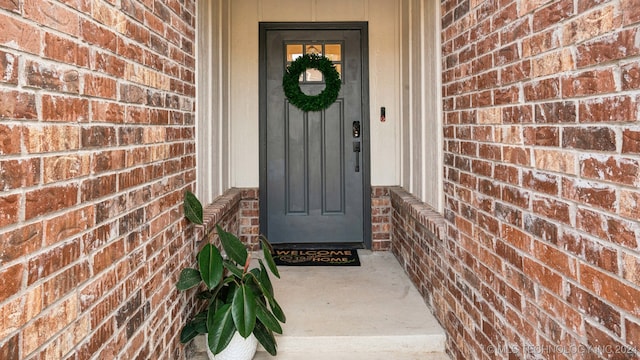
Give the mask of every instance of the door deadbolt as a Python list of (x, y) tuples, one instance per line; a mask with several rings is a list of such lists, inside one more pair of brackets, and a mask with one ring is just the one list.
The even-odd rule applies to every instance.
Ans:
[(360, 121), (354, 121), (352, 125), (352, 133), (354, 138), (359, 138), (361, 133), (361, 128)]

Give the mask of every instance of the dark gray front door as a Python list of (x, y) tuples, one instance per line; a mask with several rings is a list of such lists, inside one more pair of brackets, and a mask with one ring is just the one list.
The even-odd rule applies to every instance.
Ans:
[[(362, 23), (355, 27), (320, 24), (261, 24), (261, 208), (261, 230), (273, 244), (289, 243), (322, 245), (329, 243), (370, 245), (370, 210), (368, 176), (368, 134), (365, 68), (366, 28)], [(287, 65), (304, 53), (319, 53), (331, 59), (341, 75), (342, 86), (337, 101), (324, 111), (304, 112), (288, 102), (282, 88), (282, 78)], [(325, 87), (321, 73), (310, 69), (300, 78), (301, 90), (310, 96), (320, 93)], [(354, 123), (360, 128), (359, 133), (354, 133)]]

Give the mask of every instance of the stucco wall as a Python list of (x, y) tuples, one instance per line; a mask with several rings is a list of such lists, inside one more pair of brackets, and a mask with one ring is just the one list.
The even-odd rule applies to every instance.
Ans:
[(402, 173), (401, 180), (397, 183), (438, 211), (443, 210), (443, 140), (442, 117), (441, 76), (440, 15), (438, 0), (402, 0), (401, 24), (402, 34), (401, 40), (402, 114), (402, 133), (400, 143), (402, 150), (401, 162)]

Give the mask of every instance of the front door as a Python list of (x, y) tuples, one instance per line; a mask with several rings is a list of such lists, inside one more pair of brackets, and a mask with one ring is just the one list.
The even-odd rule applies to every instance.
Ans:
[[(274, 244), (299, 244), (321, 246), (331, 244), (370, 247), (370, 195), (368, 157), (368, 89), (366, 55), (367, 28), (365, 23), (332, 24), (320, 23), (310, 24), (264, 23), (260, 25), (261, 85), (261, 172), (261, 231)], [(282, 79), (287, 66), (298, 57), (308, 53), (322, 54), (331, 60), (341, 76), (342, 84), (337, 100), (325, 110), (305, 112), (288, 102), (282, 87)], [(309, 96), (318, 94), (325, 88), (322, 73), (310, 68), (300, 78), (300, 89)]]

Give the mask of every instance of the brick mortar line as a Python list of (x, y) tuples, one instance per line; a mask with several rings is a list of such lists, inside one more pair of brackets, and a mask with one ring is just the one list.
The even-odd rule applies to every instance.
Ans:
[[(621, 191), (625, 191), (627, 188), (613, 189), (616, 199), (617, 208), (611, 211), (583, 202), (560, 195), (551, 195), (546, 193), (533, 190), (529, 190), (512, 184), (499, 182), (499, 186), (506, 184), (511, 188), (525, 189), (525, 193), (542, 200), (556, 200), (573, 207), (576, 211), (582, 209), (587, 209), (596, 213), (624, 221), (632, 222), (637, 219), (626, 217), (620, 213), (620, 203)], [(446, 182), (455, 186), (455, 187), (467, 189), (479, 195), (483, 196), (505, 205), (519, 209), (524, 211), (528, 211), (535, 215), (545, 217), (544, 215), (533, 212), (533, 205), (531, 202), (526, 208), (516, 204), (506, 201), (501, 198), (496, 198), (474, 189), (463, 186), (458, 183), (450, 181), (444, 181)], [(451, 196), (451, 198), (474, 207), (473, 203), (465, 201), (455, 196)], [(549, 219), (563, 226), (570, 226), (571, 224), (563, 223), (556, 219)], [(492, 216), (494, 215), (485, 211), (479, 210), (486, 214)], [(613, 187), (605, 184), (606, 189), (610, 189)], [(637, 190), (637, 188), (629, 187), (630, 190)], [(491, 180), (491, 178), (481, 177), (485, 179)], [(560, 191), (563, 189), (559, 187)]]
[[(87, 180), (98, 179), (106, 176), (117, 175), (126, 175), (134, 170), (145, 169), (150, 165), (156, 164), (156, 162), (129, 168), (125, 168), (121, 171), (102, 173), (74, 178), (62, 180), (30, 187), (22, 187), (18, 188), (13, 191), (4, 191), (3, 194), (16, 195), (14, 194), (25, 195), (33, 191), (38, 190), (59, 187), (67, 187), (77, 185), (79, 199), (82, 194), (82, 190), (81, 185)], [(141, 190), (150, 185), (153, 185), (166, 180), (189, 173), (192, 169), (186, 169), (176, 172), (164, 175), (138, 185), (119, 189), (120, 185), (116, 183), (117, 191), (114, 193), (88, 201), (79, 201), (72, 207), (66, 208), (40, 215), (24, 221), (41, 220), (51, 215), (55, 218), (55, 214), (77, 207), (83, 207), (80, 205), (95, 205), (109, 198), (115, 198), (119, 195), (126, 194), (137, 190)], [(166, 160), (181, 160), (181, 158), (172, 158)]]
[[(571, 103), (576, 105), (576, 111), (582, 105), (594, 104), (588, 100), (597, 100), (605, 98), (618, 98), (628, 96), (632, 99), (639, 99), (637, 90), (629, 90), (625, 91), (602, 93), (595, 96), (574, 97), (568, 98), (554, 98), (506, 104), (504, 105), (489, 105), (480, 107), (471, 105), (464, 108), (455, 108), (448, 110), (444, 110), (443, 114), (445, 121), (442, 127), (452, 126), (456, 127), (461, 126), (521, 126), (525, 127), (546, 126), (590, 126), (594, 127), (612, 125), (618, 126), (623, 125), (634, 127), (639, 123), (640, 119), (631, 120), (609, 121), (595, 121), (581, 122), (579, 118), (579, 111), (576, 112), (576, 120), (573, 122), (536, 122), (534, 117), (531, 122), (523, 122), (505, 123), (501, 121), (498, 123), (483, 123), (479, 122), (469, 123), (456, 123), (446, 122), (447, 115), (452, 114), (462, 114), (467, 113), (477, 118), (477, 114), (472, 114), (484, 110), (491, 110), (495, 109), (504, 110), (521, 107), (528, 107), (534, 110), (538, 105), (557, 104)], [(458, 94), (443, 98), (443, 102), (449, 99), (456, 99), (462, 96), (477, 94), (481, 92), (471, 93)], [(495, 90), (495, 88), (491, 88), (490, 90)]]
[[(562, 278), (566, 282), (597, 298), (601, 297), (586, 287), (580, 284), (579, 280), (569, 277), (544, 263), (530, 253), (526, 253), (517, 248), (512, 248), (525, 258), (527, 258)], [(576, 278), (580, 277), (578, 265), (584, 264), (596, 268), (598, 267), (573, 254), (564, 251), (560, 248), (553, 246), (556, 249), (576, 260)], [(573, 307), (561, 295), (556, 293), (551, 289), (535, 281), (536, 285), (542, 287), (549, 294), (559, 300), (569, 307)], [(636, 288), (640, 288), (635, 284), (625, 279), (621, 275), (612, 273), (605, 270), (611, 276), (617, 278), (628, 285)], [(620, 314), (626, 318), (634, 319), (634, 315), (623, 309), (619, 309)], [(525, 314), (514, 308), (507, 300), (502, 303), (510, 308), (523, 316)], [(575, 338), (583, 338), (566, 326), (561, 327), (575, 336)], [(521, 270), (510, 264), (505, 264), (515, 271), (520, 274), (525, 274)], [(500, 274), (496, 273), (493, 275), (501, 279), (505, 284), (509, 284), (508, 279), (503, 278)], [(610, 330), (598, 323), (592, 324), (612, 334)], [(480, 244), (478, 245), (496, 256), (495, 251)], [(479, 294), (478, 298), (485, 298), (478, 291), (478, 289), (470, 288), (472, 292)], [(492, 314), (496, 315), (506, 321), (507, 319), (503, 317), (499, 311)], [(506, 299), (493, 288), (491, 288), (499, 298)], [(463, 251), (469, 253), (461, 243), (456, 242)], [(552, 319), (553, 314), (547, 313), (543, 308), (539, 308)], [(525, 316), (521, 318), (534, 327), (535, 324), (529, 322)], [(582, 322), (591, 316), (583, 314)], [(605, 300), (602, 300), (613, 308), (617, 307)], [(471, 270), (466, 264), (460, 263), (459, 265)], [(469, 299), (466, 295), (462, 295), (472, 303), (474, 299)], [(552, 244), (545, 241), (537, 240), (546, 244)], [(525, 299), (529, 303), (536, 305), (528, 299)], [(521, 294), (519, 290), (512, 288), (512, 289)], [(455, 271), (456, 274), (461, 275), (460, 272)], [(480, 315), (484, 318), (487, 319), (484, 315)], [(508, 325), (508, 321), (504, 323)], [(455, 226), (451, 224), (449, 226)]]
[[(159, 273), (165, 271), (161, 268), (147, 275), (144, 282), (139, 289), (142, 293), (142, 300), (150, 301), (154, 295), (164, 287), (161, 283), (156, 286), (156, 291), (149, 293), (149, 296), (145, 296), (144, 286)], [(151, 314), (156, 314), (160, 311), (159, 307), (154, 309), (150, 307), (150, 312), (144, 322), (138, 328), (132, 337), (137, 333), (148, 330), (149, 322), (155, 318)], [(116, 282), (115, 290), (120, 291), (122, 290), (117, 288), (121, 285), (126, 286), (127, 280), (135, 275), (135, 272), (144, 266), (148, 266), (148, 263), (144, 262), (133, 271), (126, 277), (121, 280)], [(99, 325), (92, 327), (94, 331), (110, 321), (113, 321), (113, 317), (118, 313), (114, 311), (104, 318)], [(168, 311), (173, 307), (178, 306), (178, 303), (182, 301), (178, 296), (173, 304), (166, 305), (167, 309), (163, 318), (165, 318), (171, 315), (171, 311)], [(163, 248), (157, 250), (154, 254), (162, 252), (165, 249), (169, 248), (172, 242), (180, 238), (183, 234), (178, 234), (171, 240), (166, 243)], [(91, 314), (91, 312), (95, 307), (100, 305), (100, 301), (109, 296), (101, 296), (94, 304), (85, 310), (85, 313)], [(102, 274), (106, 274), (111, 270), (117, 269), (116, 264), (112, 264), (111, 266), (102, 270), (98, 275)], [(189, 241), (185, 240), (183, 246), (177, 250), (177, 253), (184, 249), (191, 249)], [(140, 244), (137, 248), (145, 250), (145, 245), (153, 241), (153, 237), (146, 242)], [(136, 291), (127, 298), (123, 300), (123, 304), (129, 299), (136, 295)], [(144, 307), (144, 301), (141, 301), (141, 306), (136, 310), (139, 311)], [(171, 277), (165, 277), (165, 282), (171, 282)], [(80, 348), (83, 343), (76, 344), (76, 348)], [(117, 332), (108, 338), (113, 339)], [(95, 275), (87, 280), (96, 279)], [(162, 235), (162, 231), (156, 235), (158, 236)], [(91, 284), (85, 284), (85, 288)], [(83, 290), (79, 286), (78, 291)], [(114, 291), (109, 292), (109, 294), (113, 293)], [(178, 270), (174, 270), (175, 274)], [(78, 296), (82, 295), (79, 292)]]
[[(553, 268), (546, 266), (546, 264), (538, 261), (536, 257), (530, 256), (531, 254), (523, 252), (519, 248), (514, 248), (516, 252), (523, 256), (523, 258), (528, 258), (552, 272), (560, 276), (565, 281), (570, 283), (595, 297), (599, 296), (580, 284), (578, 280), (569, 277), (562, 273), (558, 272)], [(555, 293), (541, 284), (537, 283), (538, 286), (542, 286), (546, 292), (563, 302), (565, 305), (570, 306), (560, 295)], [(565, 253), (578, 261), (576, 263), (577, 265), (584, 264), (591, 266), (595, 266), (585, 261), (584, 260), (569, 253)], [(637, 286), (621, 276), (617, 274), (610, 273), (611, 275), (632, 286), (637, 288)], [(572, 334), (576, 338), (584, 338), (576, 333), (570, 328), (563, 325), (562, 328)], [(502, 304), (523, 315), (523, 313), (511, 305), (509, 301), (504, 301)], [(608, 329), (599, 323), (595, 322), (593, 325), (608, 333), (612, 333)], [(515, 330), (509, 323), (500, 313), (494, 312), (495, 315), (504, 320), (503, 324), (505, 324)], [(633, 315), (624, 310), (620, 310), (621, 314), (625, 318), (629, 318), (633, 319)], [(469, 289), (480, 298), (485, 298), (477, 289), (471, 288)], [(522, 271), (510, 264), (502, 264), (508, 266), (518, 273), (523, 274)], [(504, 278), (499, 274), (494, 274), (506, 284), (509, 283), (508, 279)], [(408, 214), (422, 226), (427, 227), (412, 214)], [(460, 243), (456, 242), (461, 250), (468, 252), (464, 246)], [(488, 248), (481, 244), (479, 246), (492, 253), (495, 254), (493, 250)], [(500, 299), (506, 299), (495, 291), (491, 286), (492, 292), (493, 290)], [(550, 314), (543, 309), (540, 309), (551, 318), (554, 314)], [(523, 320), (528, 322), (533, 328), (535, 324), (531, 323), (523, 316)], [(469, 270), (473, 270), (463, 263), (459, 264)], [(445, 250), (449, 256), (456, 256), (448, 250)], [(464, 297), (471, 303), (474, 301), (463, 294)], [(455, 271), (456, 275), (461, 276), (461, 272)], [(484, 314), (481, 314), (483, 319), (488, 320)], [(516, 289), (512, 289), (520, 293), (522, 292)], [(531, 301), (527, 299), (524, 300), (530, 303)], [(544, 334), (540, 334), (544, 337), (548, 339)], [(575, 274), (579, 278), (579, 273)], [(453, 226), (451, 223), (447, 226)], [(563, 249), (555, 248), (561, 251)], [(581, 320), (585, 321), (586, 317)], [(575, 269), (579, 272), (579, 268)], [(488, 304), (493, 308), (493, 305)], [(481, 229), (480, 231), (485, 231)]]
[[(594, 213), (627, 223), (632, 223), (635, 219), (629, 219), (619, 214), (619, 210), (615, 212), (608, 212), (603, 209), (591, 206), (588, 204), (576, 202), (575, 200), (532, 191), (531, 195), (536, 196), (541, 200), (550, 200), (559, 201), (571, 207), (570, 212), (570, 223), (565, 223), (557, 219), (548, 217), (544, 214), (536, 213), (533, 208), (534, 204), (532, 203), (526, 208), (520, 206), (492, 196), (479, 192), (476, 195), (481, 195), (501, 204), (514, 208), (521, 211), (523, 216), (527, 214), (542, 219), (557, 226), (559, 230), (569, 228), (580, 234), (593, 239), (600, 243), (612, 245), (620, 250), (631, 250), (619, 244), (602, 239), (581, 229), (574, 227), (577, 220), (578, 211), (582, 209), (589, 210)], [(505, 224), (524, 231), (524, 224), (518, 225), (495, 218), (501, 224)], [(473, 202), (468, 202), (460, 198), (451, 196), (450, 198), (474, 208)], [(480, 213), (493, 217), (495, 214), (479, 209), (475, 209)], [(473, 222), (473, 220), (460, 215), (463, 218), (468, 221)]]
[[(628, 154), (615, 152), (588, 150), (584, 150), (573, 148), (563, 148), (543, 146), (516, 146), (507, 144), (478, 142), (474, 141), (458, 140), (459, 143), (473, 143), (479, 145), (487, 144), (494, 145), (502, 150), (506, 147), (527, 150), (539, 150), (560, 152), (575, 155), (575, 169), (579, 169), (580, 160), (592, 158), (603, 160), (610, 158), (615, 158), (621, 160), (633, 160), (640, 159), (640, 154), (630, 153)], [(578, 178), (586, 181), (610, 183), (622, 187), (628, 187), (633, 189), (637, 189), (637, 185), (631, 185), (619, 183), (604, 179), (599, 179), (583, 177), (579, 174), (575, 174), (549, 169), (534, 166), (535, 161), (532, 161), (532, 165), (527, 165), (505, 161), (504, 159), (487, 159), (477, 155), (470, 155), (459, 152), (454, 152), (445, 149), (444, 154), (466, 159), (471, 161), (478, 160), (491, 163), (493, 165), (507, 165), (511, 167), (526, 170), (532, 170), (557, 175), (562, 175), (565, 179)], [(495, 178), (479, 175), (471, 171), (466, 171), (455, 166), (445, 164), (444, 168), (455, 170), (460, 172), (472, 174), (478, 178), (486, 178), (501, 182)], [(533, 151), (530, 156), (535, 159), (535, 154)], [(457, 141), (452, 139), (451, 141)]]
[[(165, 77), (169, 79), (174, 79), (183, 83), (195, 86), (195, 82), (190, 82), (172, 74), (163, 69), (157, 69), (149, 65), (137, 61), (123, 54), (114, 53), (107, 49), (96, 48), (96, 45), (85, 41), (79, 38), (73, 38), (81, 41), (79, 42), (73, 42), (77, 45), (84, 45), (90, 53), (90, 57), (86, 66), (71, 63), (38, 54), (34, 54), (24, 50), (0, 45), (0, 50), (13, 55), (17, 57), (19, 70), (18, 84), (10, 84), (14, 87), (25, 87), (29, 89), (40, 89), (36, 87), (30, 86), (24, 82), (26, 73), (25, 68), (27, 62), (32, 61), (36, 63), (52, 66), (58, 69), (68, 69), (67, 71), (75, 70), (83, 74), (100, 75), (100, 77), (108, 78), (114, 80), (120, 84), (125, 83), (140, 85), (153, 90), (158, 90), (178, 94), (168, 89), (167, 90), (151, 87), (143, 83), (136, 82), (126, 78), (121, 77), (93, 68), (95, 57), (91, 55), (95, 52), (102, 54), (107, 54), (121, 60), (125, 63), (125, 71), (127, 64), (140, 67), (145, 70), (151, 71), (157, 75)], [(195, 72), (195, 70), (188, 67), (183, 63), (170, 57), (154, 52), (151, 48), (146, 48), (154, 53), (153, 54), (178, 66), (181, 72), (185, 70)], [(115, 32), (118, 37), (125, 40), (121, 33)], [(176, 47), (181, 52), (193, 58), (193, 56)], [(129, 43), (146, 46), (146, 45), (134, 41)], [(55, 91), (48, 89), (42, 89), (53, 93)], [(74, 95), (75, 93), (62, 92), (66, 94)], [(44, 39), (41, 39), (39, 43), (44, 44)], [(189, 98), (193, 98), (192, 96), (182, 95)], [(53, 29), (47, 28), (47, 30), (55, 30)], [(61, 94), (59, 91), (54, 93)]]
[[(163, 142), (140, 145), (132, 145), (103, 148), (91, 148), (92, 150), (72, 150), (56, 152), (48, 152), (11, 156), (7, 156), (7, 160), (3, 159), (0, 163), (7, 161), (39, 160), (40, 163), (46, 160), (71, 155), (85, 156), (92, 155), (98, 155), (106, 152), (136, 150), (155, 146), (160, 147), (164, 147), (177, 144), (192, 143), (190, 142), (176, 141), (174, 142)], [(3, 194), (10, 193), (14, 191), (30, 189), (38, 189), (56, 186), (63, 186), (73, 184), (85, 180), (98, 178), (111, 175), (119, 175), (133, 170), (144, 169), (151, 165), (163, 164), (171, 160), (183, 160), (195, 156), (195, 153), (187, 153), (177, 157), (172, 157), (160, 160), (138, 164), (128, 167), (124, 167), (120, 169), (96, 172), (80, 176), (57, 180), (32, 186), (25, 186), (8, 190), (3, 190)], [(178, 172), (170, 173), (151, 180), (153, 182), (168, 177), (172, 177), (178, 174), (187, 172), (191, 169), (182, 169)], [(41, 165), (41, 175), (44, 180), (44, 167)], [(93, 164), (93, 159), (91, 159), (90, 168)]]
[[(111, 218), (100, 223), (96, 223), (90, 228), (88, 228), (62, 241), (56, 241), (47, 246), (43, 246), (25, 256), (1, 264), (8, 267), (23, 262), (27, 263), (31, 259), (47, 253), (48, 251), (78, 239), (80, 239), (80, 252), (86, 252), (83, 250), (84, 242), (82, 238), (104, 225), (117, 223), (126, 216), (139, 210), (146, 211), (147, 207), (157, 199), (156, 199), (126, 210), (118, 214), (117, 217)], [(117, 199), (122, 195), (126, 195), (130, 191), (123, 191), (110, 195), (112, 196), (97, 199), (90, 202), (85, 202), (77, 204), (71, 208), (67, 208), (51, 213), (39, 216), (19, 224), (13, 224), (1, 228), (4, 235), (23, 227), (26, 227), (40, 223), (42, 224), (43, 238), (43, 242), (47, 240), (44, 236), (45, 227), (45, 223), (67, 213), (93, 207), (93, 208), (103, 202), (113, 199)], [(127, 234), (138, 231), (153, 220), (161, 218), (165, 214), (170, 214), (173, 210), (181, 208), (182, 203), (178, 203), (170, 208), (164, 210), (154, 217), (146, 220), (146, 222), (127, 232)], [(85, 254), (86, 255), (94, 254), (110, 245), (114, 241), (107, 241), (105, 244)], [(136, 188), (129, 188), (126, 190), (140, 190), (151, 184), (146, 183)], [(125, 235), (119, 235), (111, 240), (115, 240), (126, 237)], [(175, 226), (174, 222), (164, 227), (161, 232), (171, 226)], [(49, 279), (54, 274), (52, 274), (43, 279)], [(163, 195), (168, 195), (172, 193), (167, 193)], [(183, 189), (187, 189), (186, 185)]]
[[(39, 249), (12, 261), (1, 263), (4, 267), (10, 267), (22, 263), (27, 264), (27, 275), (29, 270), (28, 265), (30, 261), (50, 252), (51, 250), (65, 246), (77, 242), (79, 246), (80, 256), (76, 260), (71, 262), (67, 265), (43, 277), (40, 277), (33, 283), (27, 286), (28, 276), (23, 276), (23, 287), (26, 289), (44, 284), (53, 278), (76, 265), (82, 263), (82, 260), (87, 260), (90, 267), (90, 272), (93, 273), (93, 256), (119, 241), (126, 241), (126, 235), (143, 230), (146, 225), (152, 221), (172, 212), (174, 210), (181, 208), (182, 203), (176, 204), (151, 219), (124, 234), (116, 236), (112, 239), (104, 241), (104, 244), (89, 251), (84, 248), (85, 244), (85, 237), (93, 232), (98, 228), (107, 224), (116, 224), (124, 217), (136, 211), (145, 209), (149, 203), (142, 206), (124, 212), (118, 217), (96, 225), (63, 240), (55, 242), (45, 246), (41, 246)], [(154, 237), (164, 233), (164, 231), (178, 223), (174, 222), (169, 224), (163, 228), (159, 232), (136, 248), (146, 250), (142, 245), (151, 243), (154, 239)], [(114, 268), (115, 264), (112, 264), (93, 276), (98, 276), (108, 270)], [(33, 224), (43, 222), (43, 232), (46, 230), (44, 224), (45, 220), (41, 220), (31, 223)], [(81, 206), (73, 211), (78, 210), (92, 206), (91, 204), (86, 206)], [(0, 304), (1, 306), (9, 302), (11, 298), (8, 298)], [(135, 252), (125, 250), (125, 256)], [(157, 250), (148, 256), (161, 251)], [(57, 216), (53, 216), (50, 220), (54, 219)], [(168, 244), (163, 247), (168, 247)]]
[[(92, 265), (92, 259), (91, 254), (95, 252), (99, 252), (103, 249), (111, 246), (109, 242), (105, 242), (102, 247), (94, 249), (90, 252), (71, 262), (66, 266), (55, 271), (50, 274), (45, 278), (39, 279), (29, 287), (39, 287), (43, 284), (50, 281), (58, 276), (63, 272), (68, 271), (79, 264), (88, 264), (88, 271), (93, 272)], [(138, 187), (129, 187), (126, 189), (122, 189), (122, 193), (113, 194), (93, 200), (93, 204), (85, 203), (79, 203), (72, 207), (73, 211), (77, 211), (84, 208), (94, 206), (100, 201), (104, 201), (106, 199), (116, 199), (124, 194), (137, 191)], [(51, 245), (51, 247), (59, 246), (63, 244), (69, 244), (73, 243), (79, 246), (81, 254), (85, 252), (83, 238), (85, 238), (87, 233), (98, 227), (98, 223), (90, 229), (72, 236), (68, 239)], [(41, 165), (42, 165), (45, 159), (55, 157), (55, 154), (50, 153), (34, 154), (28, 154), (22, 153), (11, 159), (20, 159), (16, 161), (23, 161), (23, 159), (29, 160), (33, 160)], [(81, 186), (83, 179), (90, 178), (98, 178), (98, 175), (107, 176), (111, 176), (106, 173), (96, 174), (92, 172), (92, 174), (86, 176), (69, 179), (65, 179), (61, 181), (55, 181), (50, 184), (52, 186), (60, 186), (63, 184), (71, 184)], [(40, 345), (36, 351), (40, 351), (41, 349), (45, 348), (51, 344), (57, 344), (60, 340), (60, 334), (70, 329), (70, 326), (77, 326), (77, 320), (74, 320), (70, 325), (62, 329), (50, 338)], [(152, 181), (146, 183), (142, 183), (139, 187), (151, 185), (162, 179), (174, 179), (178, 176), (186, 176), (186, 174), (192, 171), (192, 169), (182, 169), (171, 174), (163, 174), (163, 176), (157, 178)], [(50, 312), (55, 311), (55, 304), (66, 299), (70, 299), (80, 294), (82, 288), (86, 288), (85, 286), (81, 286), (68, 293), (61, 297), (51, 304), (44, 310)], [(33, 95), (38, 97), (37, 101), (39, 106), (41, 106), (40, 99), (41, 93), (47, 93), (47, 90), (29, 89), (20, 88), (20, 84), (25, 85), (24, 80), (20, 80), (15, 89), (20, 92), (26, 92), (30, 90)], [(40, 224), (44, 225), (48, 219), (56, 219), (58, 212), (50, 213), (39, 216), (36, 220), (31, 219), (29, 224)], [(135, 207), (133, 207), (117, 216), (126, 216), (133, 212), (141, 210), (146, 212), (146, 208), (154, 201), (152, 200)], [(120, 174), (129, 171), (133, 171), (139, 167), (149, 166), (145, 164), (152, 164), (156, 161), (143, 164), (138, 164), (134, 166), (114, 171), (114, 174)], [(177, 300), (168, 305), (164, 318), (168, 318), (170, 313), (177, 306), (184, 301), (178, 298)], [(85, 340), (81, 340), (78, 344), (73, 347), (77, 349), (83, 346), (83, 344), (88, 344), (91, 339), (92, 334), (96, 333), (97, 329), (92, 329)], [(126, 277), (117, 282), (117, 287), (114, 291), (122, 291), (124, 284), (132, 278), (132, 276), (137, 276), (132, 274), (132, 275)], [(170, 93), (175, 95), (181, 99), (187, 99), (187, 107), (191, 102), (191, 96), (183, 94), (178, 95), (178, 93), (170, 90), (166, 90), (166, 93)], [(172, 63), (175, 63), (181, 73), (187, 67), (184, 67), (183, 62), (174, 60), (169, 54), (165, 58), (169, 58)], [(190, 53), (182, 51), (179, 45), (175, 47), (168, 45), (169, 51), (179, 51), (185, 54), (188, 60), (193, 56)], [(175, 245), (175, 241), (184, 241), (179, 237), (178, 237), (172, 241), (168, 239), (168, 243), (164, 246), (163, 250), (159, 250), (158, 253), (167, 251), (168, 247)], [(24, 261), (26, 266), (30, 260), (29, 256), (32, 258), (36, 258), (38, 252), (36, 252), (20, 258), (19, 261)], [(149, 244), (150, 240), (130, 251), (126, 250), (127, 247), (125, 243), (125, 250), (127, 254), (139, 251), (144, 249), (145, 244)], [(177, 222), (173, 222), (160, 230), (157, 236), (166, 236), (162, 234), (167, 233), (167, 228), (176, 226)], [(167, 161), (179, 161), (193, 155), (187, 153), (182, 156), (165, 159)], [(133, 335), (136, 337), (141, 335), (144, 336), (150, 335), (150, 331), (143, 327), (144, 330), (139, 330)], [(171, 340), (164, 341), (164, 337), (159, 343), (159, 345), (155, 348), (164, 348), (164, 346), (171, 346)], [(136, 353), (140, 353), (144, 349), (137, 350), (134, 348), (135, 344), (125, 344), (126, 350), (131, 349)], [(183, 104), (180, 108), (174, 108), (169, 111), (188, 111), (192, 114), (192, 111), (186, 108)], [(85, 152), (81, 152), (81, 156), (91, 156), (97, 152), (89, 150)], [(171, 209), (167, 209), (163, 212), (158, 214), (158, 217), (163, 216), (173, 210), (173, 206)], [(116, 224), (123, 218), (121, 217), (114, 220), (108, 220), (107, 223)], [(93, 307), (87, 310), (87, 313), (79, 313), (83, 315), (77, 317), (87, 319), (87, 315)], [(182, 80), (182, 76), (177, 80), (193, 86), (193, 82)], [(60, 154), (69, 154), (75, 152), (72, 150), (62, 150)], [(21, 52), (15, 49), (7, 50), (13, 54), (20, 54)], [(41, 167), (40, 176), (43, 180), (44, 176), (44, 167)], [(151, 320), (155, 321), (150, 315), (144, 323), (149, 324)], [(110, 267), (103, 270), (107, 273), (111, 269), (115, 269), (115, 264)], [(24, 71), (25, 67), (18, 62), (18, 69)], [(63, 124), (58, 123), (59, 126), (70, 126), (68, 122), (63, 122)], [(164, 72), (165, 78), (173, 78), (173, 76)], [(138, 271), (146, 266), (144, 265), (140, 265), (134, 271)], [(94, 52), (95, 51), (94, 47), (88, 47), (88, 51)], [(96, 304), (99, 304), (104, 299), (100, 298), (96, 300)], [(23, 274), (22, 281), (23, 281), (22, 288), (26, 288), (24, 283), (25, 278)], [(44, 29), (51, 33), (55, 33), (55, 30), (49, 29)], [(83, 126), (91, 127), (93, 123), (87, 123)], [(30, 323), (26, 323), (21, 326), (22, 330)], [(165, 329), (164, 334), (168, 334), (171, 329)], [(155, 74), (160, 72), (163, 70), (153, 70)], [(108, 74), (101, 74), (98, 76), (108, 77)], [(129, 233), (137, 231), (137, 229), (130, 229)], [(158, 291), (162, 289), (159, 288), (165, 285), (161, 285), (155, 289)], [(15, 14), (11, 14), (15, 20), (18, 18)], [(64, 96), (65, 94), (56, 93), (57, 96)], [(118, 131), (119, 127), (114, 125), (115, 131)], [(83, 79), (80, 79), (80, 85), (83, 86)], [(6, 302), (10, 302), (12, 298), (7, 298)], [(24, 122), (18, 124), (21, 126), (25, 126)], [(39, 108), (38, 113), (42, 114), (41, 108)], [(118, 150), (128, 151), (120, 147)], [(22, 193), (25, 193), (26, 189), (21, 189)], [(33, 319), (36, 319), (40, 316), (44, 315), (40, 314)], [(116, 34), (117, 37), (121, 39), (121, 35)], [(149, 53), (154, 53), (155, 51), (151, 49)], [(101, 98), (97, 98), (91, 97), (91, 99), (103, 99)], [(86, 281), (98, 280), (94, 278)], [(46, 250), (39, 249), (40, 253)], [(115, 334), (109, 338), (114, 339)], [(104, 344), (101, 348), (102, 349), (106, 348)], [(20, 21), (26, 21), (23, 19), (17, 19)], [(26, 50), (23, 54), (29, 54)], [(125, 239), (125, 233), (121, 239)], [(168, 128), (169, 126), (165, 124), (164, 127)], [(182, 21), (181, 19), (176, 19), (176, 21)], [(74, 42), (76, 45), (83, 46), (79, 44)], [(35, 61), (42, 61), (42, 58)], [(166, 192), (167, 197), (170, 192)], [(21, 214), (22, 218), (24, 218), (24, 214)], [(118, 89), (116, 89), (116, 94), (118, 93)], [(42, 46), (42, 42), (40, 42), (40, 46)], [(164, 56), (160, 55), (160, 59)], [(23, 62), (27, 60), (19, 60)], [(86, 69), (90, 69), (90, 65)], [(158, 163), (162, 163), (159, 159)], [(115, 185), (119, 187), (119, 183)], [(121, 242), (125, 240), (117, 240)], [(171, 21), (174, 21), (173, 16)], [(92, 23), (97, 24), (97, 21)], [(93, 158), (90, 162), (93, 163)], [(152, 238), (157, 240), (157, 237)], [(187, 23), (183, 21), (186, 26)], [(175, 250), (179, 252), (182, 250)], [(85, 284), (84, 281), (81, 285)], [(123, 353), (124, 350), (119, 352)], [(62, 68), (66, 68), (63, 65)], [(178, 143), (180, 140), (176, 140)], [(162, 161), (163, 164), (166, 161)], [(42, 187), (44, 185), (38, 185)], [(104, 274), (102, 271), (100, 274)], [(167, 282), (171, 282), (168, 279)], [(154, 295), (157, 292), (153, 292)], [(61, 66), (56, 66), (57, 68)], [(123, 124), (124, 126), (128, 124)], [(156, 124), (162, 126), (164, 125)], [(5, 301), (3, 301), (4, 306)], [(146, 298), (150, 299), (151, 297)]]
[[(128, 40), (124, 33), (109, 25), (101, 22), (97, 19), (93, 17), (91, 13), (87, 13), (63, 3), (58, 3), (59, 6), (73, 13), (78, 16), (78, 38), (73, 35), (46, 25), (43, 28), (43, 33), (49, 32), (58, 36), (63, 35), (80, 41), (87, 44), (91, 47), (97, 46), (96, 44), (92, 44), (82, 39), (82, 31), (81, 21), (84, 20), (89, 22), (116, 35), (124, 40)], [(112, 4), (107, 2), (102, 2), (101, 5), (110, 8), (113, 12), (123, 14), (125, 18), (144, 29), (148, 29), (150, 33), (165, 39), (166, 34), (161, 34), (155, 31), (152, 27), (141, 22), (130, 14)], [(35, 27), (39, 28), (43, 25), (27, 16), (22, 5), (19, 14), (5, 9), (0, 9), (0, 13), (10, 17), (19, 19)], [(153, 10), (145, 5), (142, 5), (145, 14), (148, 13), (161, 20), (165, 25), (179, 34), (182, 40), (187, 37), (180, 30), (172, 25), (172, 19), (161, 19)], [(196, 27), (187, 22), (169, 6), (165, 6), (187, 29), (195, 32)], [(188, 54), (176, 44), (167, 41), (168, 45)], [(156, 54), (161, 55), (147, 45), (136, 42), (138, 44), (144, 45), (145, 48)], [(196, 14), (192, 14), (190, 10), (183, 6), (182, 10), (189, 13), (194, 19)], [(118, 53), (113, 53), (107, 49), (103, 49), (115, 55)]]

